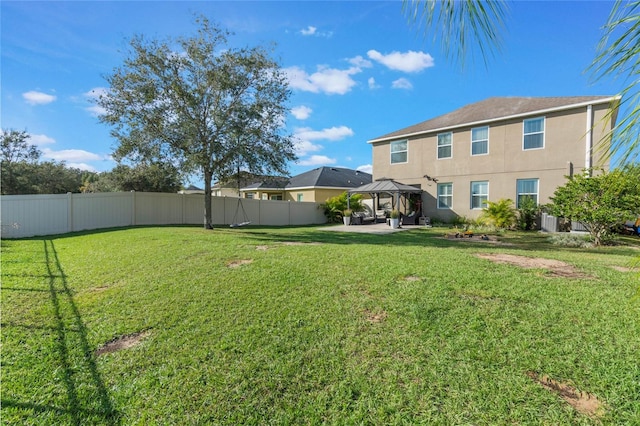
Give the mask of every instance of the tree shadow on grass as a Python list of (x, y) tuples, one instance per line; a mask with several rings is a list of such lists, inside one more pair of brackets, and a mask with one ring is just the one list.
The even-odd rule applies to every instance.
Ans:
[(75, 425), (92, 424), (120, 424), (120, 415), (115, 409), (108, 394), (107, 389), (99, 372), (87, 338), (87, 330), (67, 282), (67, 278), (58, 257), (53, 240), (45, 239), (43, 243), (46, 269), (49, 286), (48, 290), (54, 314), (51, 330), (55, 343), (56, 357), (59, 364), (52, 369), (64, 386), (66, 402), (62, 407), (50, 405), (2, 399), (3, 408), (12, 407), (37, 413), (52, 413), (58, 417), (66, 417), (68, 422)]

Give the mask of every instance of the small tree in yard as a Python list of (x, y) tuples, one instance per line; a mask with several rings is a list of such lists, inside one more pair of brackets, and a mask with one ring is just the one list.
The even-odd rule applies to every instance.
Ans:
[(200, 27), (196, 36), (163, 42), (147, 40), (140, 35), (131, 40), (131, 52), (122, 65), (106, 78), (110, 88), (95, 101), (106, 111), (99, 120), (113, 127), (112, 135), (120, 142), (114, 154), (117, 160), (126, 158), (136, 163), (144, 161), (172, 163), (185, 174), (199, 172), (203, 178), (205, 188), (204, 207), (204, 227), (212, 229), (211, 188), (213, 179), (224, 180), (236, 172), (240, 165), (249, 172), (260, 174), (285, 174), (288, 161), (295, 159), (292, 137), (281, 133), (287, 110), (285, 105), (290, 95), (286, 78), (279, 66), (262, 48), (235, 49), (227, 46), (228, 33), (213, 26), (204, 18), (198, 18)]
[(614, 227), (640, 213), (640, 185), (638, 181), (640, 166), (632, 165), (621, 169), (617, 169), (608, 173), (604, 172), (595, 176), (577, 175), (569, 178), (566, 184), (555, 191), (550, 208), (551, 214), (582, 223), (589, 232), (594, 244), (598, 246), (606, 242), (611, 231)]
[(534, 229), (536, 217), (538, 214), (539, 207), (533, 199), (529, 197), (524, 197), (521, 201), (518, 209), (518, 216), (517, 221), (519, 229), (525, 231), (532, 230)]

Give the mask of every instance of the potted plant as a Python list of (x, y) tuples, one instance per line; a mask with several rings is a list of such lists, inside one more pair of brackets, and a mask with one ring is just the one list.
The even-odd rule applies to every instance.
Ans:
[(345, 209), (343, 212), (343, 224), (347, 226), (351, 224), (351, 218), (353, 211), (350, 209)]
[(390, 211), (390, 225), (392, 229), (395, 229), (399, 227), (400, 212), (398, 210), (394, 209)]

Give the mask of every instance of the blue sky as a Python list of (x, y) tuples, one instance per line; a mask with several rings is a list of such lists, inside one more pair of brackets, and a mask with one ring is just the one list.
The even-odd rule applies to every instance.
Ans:
[[(464, 68), (446, 58), (439, 41), (408, 22), (400, 1), (314, 2), (193, 2), (149, 1), (61, 2), (1, 1), (1, 128), (27, 131), (47, 159), (64, 161), (70, 166), (99, 172), (110, 170), (115, 165), (110, 155), (116, 142), (109, 136), (109, 128), (99, 122), (89, 93), (106, 87), (104, 76), (122, 63), (130, 39), (135, 33), (154, 38), (195, 34), (194, 15), (203, 15), (234, 33), (229, 44), (237, 47), (276, 44), (274, 54), (290, 77), (291, 96), (286, 129), (296, 136), (299, 160), (289, 166), (293, 175), (321, 166), (336, 166), (371, 171), (371, 147), (366, 141), (492, 96), (544, 96), (615, 95), (623, 88), (624, 80), (606, 80), (595, 82), (585, 70), (594, 58), (601, 31), (613, 4), (609, 1), (533, 2), (510, 2), (502, 52), (485, 63), (478, 57), (465, 63)], [(201, 184), (197, 176), (191, 182)]]

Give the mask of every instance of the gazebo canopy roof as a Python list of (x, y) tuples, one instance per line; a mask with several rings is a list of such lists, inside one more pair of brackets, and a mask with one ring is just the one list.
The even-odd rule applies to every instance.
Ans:
[(419, 193), (423, 192), (422, 190), (413, 186), (403, 184), (390, 179), (382, 178), (371, 183), (363, 185), (359, 187), (348, 190), (348, 194), (363, 193), (371, 194), (374, 193), (388, 193), (392, 194), (403, 193)]

